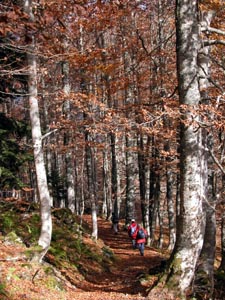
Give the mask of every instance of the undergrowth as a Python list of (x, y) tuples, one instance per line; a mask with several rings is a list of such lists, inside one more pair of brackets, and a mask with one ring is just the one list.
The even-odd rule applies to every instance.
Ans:
[[(96, 243), (96, 241), (92, 241), (89, 229), (80, 225), (80, 222), (77, 217), (68, 209), (56, 209), (52, 210), (53, 228), (51, 245), (44, 259), (44, 261), (59, 269), (68, 270), (71, 272), (79, 272), (82, 278), (94, 265), (100, 272), (108, 268), (108, 265), (113, 261), (114, 257), (112, 251), (105, 246), (99, 247)], [(40, 223), (39, 209), (37, 205), (32, 205), (25, 202), (20, 203), (15, 201), (2, 201), (1, 205), (0, 220), (0, 226), (4, 239), (8, 239), (14, 243), (23, 243), (26, 247), (25, 254), (29, 262), (30, 261), (34, 252), (38, 251), (37, 246), (37, 241), (39, 237), (41, 222)], [(89, 236), (89, 242), (84, 241), (84, 236)], [(54, 285), (54, 279), (48, 283)], [(4, 284), (0, 288), (0, 291), (4, 290)]]

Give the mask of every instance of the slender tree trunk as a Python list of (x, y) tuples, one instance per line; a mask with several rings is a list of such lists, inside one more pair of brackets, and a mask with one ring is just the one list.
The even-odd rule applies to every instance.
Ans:
[(216, 245), (216, 222), (215, 209), (216, 199), (214, 189), (214, 178), (213, 171), (208, 168), (210, 161), (207, 149), (209, 145), (210, 134), (208, 134), (203, 128), (203, 140), (201, 164), (204, 171), (202, 175), (203, 189), (203, 204), (205, 228), (204, 239), (203, 245), (199, 259), (197, 263), (195, 275), (194, 290), (195, 295), (201, 298), (208, 299), (212, 299), (213, 294), (214, 290), (214, 265)]
[(150, 241), (151, 245), (153, 245), (155, 241), (156, 235), (155, 237), (155, 233), (157, 226), (157, 222), (159, 222), (158, 216), (159, 217), (160, 216), (159, 212), (160, 204), (159, 205), (160, 197), (160, 175), (158, 171), (159, 170), (159, 166), (157, 160), (159, 156), (159, 152), (157, 148), (156, 141), (154, 136), (153, 135), (151, 139), (152, 141), (152, 155), (151, 153), (153, 163), (152, 163), (151, 167), (150, 176), (150, 210), (149, 208), (150, 214)]
[[(66, 163), (66, 177), (67, 201), (67, 205), (69, 209), (73, 212), (75, 212), (75, 196), (76, 198), (75, 189), (75, 183), (74, 162), (74, 158), (72, 146), (71, 147), (72, 141), (72, 134), (73, 130), (69, 129), (65, 134), (64, 139), (65, 146), (69, 147), (68, 148), (66, 152), (65, 165)], [(69, 78), (69, 64), (67, 61), (63, 61), (62, 64), (62, 68), (63, 88), (64, 92), (67, 99), (65, 101), (63, 105), (63, 112), (67, 120), (71, 120), (71, 105), (69, 97), (71, 88)], [(66, 49), (66, 45), (65, 43), (65, 47)]]
[[(57, 148), (56, 153), (56, 166), (57, 166), (55, 174), (56, 175), (57, 193), (57, 198), (56, 200), (59, 205), (60, 208), (65, 208), (66, 206), (66, 185), (65, 180), (66, 172), (65, 174), (66, 167), (65, 162), (64, 155), (60, 149), (58, 150)], [(57, 137), (57, 141), (58, 143), (62, 142), (62, 137), (60, 136)]]
[(126, 135), (126, 220), (129, 221), (130, 219), (139, 217), (135, 215), (135, 202), (136, 198), (135, 193), (135, 183), (136, 173), (135, 158), (136, 154), (134, 152), (132, 148), (134, 147), (134, 141), (132, 141), (133, 135), (129, 133), (127, 137)]
[[(76, 168), (76, 172), (77, 184), (76, 183), (77, 188), (77, 192), (78, 196), (76, 199), (76, 213), (82, 216), (84, 214), (85, 204), (85, 197), (84, 193), (85, 185), (85, 176), (84, 172), (85, 166), (85, 147), (84, 147), (80, 150), (79, 148), (80, 159), (75, 161), (77, 162)], [(77, 163), (80, 162), (80, 164)], [(80, 184), (77, 183), (79, 182)], [(82, 222), (82, 217), (81, 220)]]
[[(216, 245), (216, 221), (215, 210), (216, 200), (214, 188), (214, 173), (212, 169), (212, 159), (209, 155), (208, 149), (212, 150), (213, 144), (213, 135), (203, 128), (202, 131), (202, 155), (201, 162), (203, 171), (202, 175), (203, 185), (203, 207), (205, 215), (205, 230), (204, 241), (195, 276), (195, 294), (206, 299), (212, 299), (214, 288), (214, 264)], [(210, 100), (207, 91), (209, 84), (208, 80), (210, 71), (209, 52), (210, 51), (209, 47), (205, 47), (200, 49), (198, 57), (199, 75), (199, 82), (201, 98), (201, 103), (205, 105), (210, 105)], [(212, 10), (209, 12), (202, 12), (201, 26), (206, 27), (210, 25), (213, 14)], [(212, 118), (211, 114), (208, 112), (208, 119)]]
[(175, 207), (173, 199), (173, 178), (172, 169), (171, 171), (168, 167), (166, 173), (167, 189), (166, 193), (167, 203), (168, 219), (169, 225), (169, 243), (168, 248), (169, 250), (173, 250), (175, 243), (176, 238), (175, 221)]
[[(121, 24), (121, 32), (124, 33), (122, 41), (123, 46), (125, 50), (122, 57), (122, 62), (124, 70), (124, 74), (123, 75), (127, 82), (126, 88), (124, 90), (124, 105), (129, 108), (138, 103), (137, 98), (138, 93), (137, 78), (137, 73), (135, 70), (134, 66), (138, 66), (136, 54), (128, 44), (128, 41), (126, 37), (126, 27), (128, 23), (131, 29), (131, 36), (135, 39), (135, 31), (132, 29), (136, 28), (136, 14), (132, 10), (129, 17), (124, 14), (123, 21)], [(125, 131), (125, 144), (126, 178), (126, 223), (128, 223), (132, 218), (136, 218), (139, 223), (142, 219), (140, 212), (140, 208), (136, 206), (136, 189), (135, 184), (137, 173), (137, 158), (136, 153), (134, 150), (137, 145), (137, 140), (136, 133), (131, 129)], [(126, 109), (126, 117), (131, 125), (133, 119), (136, 117), (132, 109)]]
[(140, 189), (141, 204), (141, 208), (143, 220), (143, 225), (145, 229), (146, 229), (148, 233), (148, 237), (147, 244), (150, 245), (150, 231), (149, 210), (149, 198), (150, 186), (149, 188), (150, 180), (150, 167), (148, 162), (147, 164), (147, 159), (149, 152), (149, 138), (145, 137), (146, 141), (147, 140), (146, 144), (146, 148), (145, 150), (144, 143), (144, 138), (142, 134), (140, 134), (138, 141), (138, 150), (139, 148), (138, 155), (139, 179)]
[[(173, 160), (169, 157), (170, 156), (166, 157), (166, 191), (167, 209), (168, 215), (169, 235), (169, 243), (168, 248), (169, 250), (173, 250), (175, 243), (176, 238), (175, 217), (175, 202), (173, 198), (173, 194), (174, 178), (172, 169), (171, 164)], [(167, 152), (171, 151), (170, 150), (170, 142), (171, 141), (167, 140), (164, 145), (164, 150)], [(167, 118), (165, 121), (165, 126), (169, 127), (170, 122)]]
[[(195, 277), (195, 287), (194, 285), (195, 294), (205, 299), (212, 299), (213, 294), (214, 290), (214, 268), (216, 245), (216, 228), (215, 205), (215, 196), (212, 191), (208, 193), (208, 201), (204, 205), (205, 214), (206, 222), (205, 231), (204, 242), (200, 257), (199, 259)], [(212, 189), (213, 182), (208, 181), (207, 184)], [(213, 176), (211, 175), (208, 177), (213, 181)]]
[[(111, 157), (112, 163), (111, 161), (112, 174), (112, 178), (111, 176), (112, 182), (112, 186), (111, 184), (112, 190), (112, 194), (113, 210), (115, 215), (119, 216), (118, 205), (118, 191), (120, 183), (120, 181), (118, 169), (118, 165), (117, 146), (117, 141), (116, 134), (112, 133), (111, 136)], [(117, 211), (114, 211), (115, 210)]]
[(98, 236), (98, 227), (97, 218), (96, 189), (96, 168), (95, 155), (94, 151), (93, 146), (90, 145), (91, 139), (90, 135), (87, 131), (86, 134), (86, 159), (87, 171), (89, 199), (90, 199), (92, 216), (92, 237), (97, 240)]
[[(38, 103), (37, 80), (37, 63), (35, 53), (35, 45), (34, 36), (32, 36), (32, 43), (29, 48), (27, 55), (27, 61), (29, 70), (28, 79), (29, 104), (30, 106), (30, 119), (31, 123), (32, 137), (34, 152), (34, 159), (36, 172), (37, 184), (38, 191), (41, 209), (41, 231), (38, 243), (42, 248), (44, 250), (42, 252), (37, 254), (33, 259), (40, 262), (47, 251), (50, 245), (52, 233), (51, 202), (51, 200), (48, 188), (46, 171), (45, 167), (44, 156), (42, 145), (42, 137)], [(31, 21), (34, 21), (34, 17), (32, 11), (32, 0), (24, 0), (24, 9), (29, 16)]]
[(103, 152), (103, 212), (106, 216), (107, 219), (110, 219), (112, 215), (112, 204), (111, 185), (111, 180), (109, 162), (108, 154), (108, 150), (106, 148)]
[[(46, 149), (44, 153), (45, 157), (46, 167), (47, 179), (49, 180), (48, 185), (50, 195), (51, 199), (51, 206), (53, 206), (53, 190), (52, 185), (49, 179), (50, 177), (51, 179), (52, 171), (52, 164), (53, 154), (51, 150), (48, 146), (52, 142), (52, 138), (51, 135), (43, 141), (44, 143), (44, 149)], [(49, 105), (47, 93), (43, 92), (42, 96), (43, 110), (43, 114), (44, 118), (43, 122), (44, 124), (44, 131), (47, 131), (48, 129), (48, 125), (50, 121), (49, 119), (48, 108)], [(46, 87), (44, 79), (44, 77), (41, 82), (42, 86), (41, 87), (44, 92)]]
[(164, 229), (163, 231), (164, 223), (164, 211), (165, 203), (160, 203), (162, 202), (161, 199), (160, 195), (161, 185), (161, 180), (160, 175), (158, 175), (157, 186), (156, 184), (157, 189), (157, 193), (156, 196), (158, 199), (157, 204), (158, 202), (158, 218), (159, 232), (158, 243), (158, 248), (162, 249), (164, 240)]

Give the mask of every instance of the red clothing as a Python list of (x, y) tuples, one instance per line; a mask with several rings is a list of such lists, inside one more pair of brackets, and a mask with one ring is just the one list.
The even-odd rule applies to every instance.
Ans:
[(137, 233), (139, 229), (142, 229), (143, 230), (145, 234), (145, 238), (138, 239), (138, 237), (136, 240), (136, 244), (145, 243), (146, 243), (147, 233), (147, 231), (143, 228), (139, 228), (136, 233), (136, 238), (137, 236)]
[[(136, 239), (138, 228), (138, 224), (135, 222), (133, 222), (129, 225), (128, 230), (128, 234), (132, 239)], [(131, 233), (132, 232), (134, 233)]]

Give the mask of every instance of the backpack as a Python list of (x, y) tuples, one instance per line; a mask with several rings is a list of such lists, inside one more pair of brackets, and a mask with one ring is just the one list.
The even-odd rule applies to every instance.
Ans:
[(137, 233), (137, 239), (144, 239), (146, 237), (145, 233), (143, 229), (139, 229)]
[(137, 226), (136, 224), (135, 226), (131, 226), (129, 234), (130, 234), (131, 237), (136, 231), (137, 227)]

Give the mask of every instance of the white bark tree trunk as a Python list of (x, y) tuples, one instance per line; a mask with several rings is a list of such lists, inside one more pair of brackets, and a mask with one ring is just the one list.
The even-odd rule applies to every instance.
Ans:
[[(52, 231), (51, 204), (51, 200), (48, 188), (46, 172), (44, 159), (44, 155), (42, 145), (42, 137), (38, 102), (37, 79), (37, 65), (35, 51), (35, 45), (34, 38), (32, 35), (32, 43), (29, 48), (27, 53), (28, 73), (28, 88), (29, 96), (30, 118), (31, 123), (32, 137), (34, 152), (34, 158), (36, 173), (38, 193), (39, 195), (41, 214), (41, 231), (38, 243), (43, 249), (43, 251), (33, 258), (40, 262), (47, 251), (51, 241)], [(26, 0), (24, 2), (24, 8), (30, 17), (30, 20), (33, 21), (34, 17), (32, 13), (32, 1)]]
[(201, 97), (199, 89), (198, 74), (198, 66), (197, 62), (199, 45), (198, 10), (197, 1), (176, 0), (176, 19), (177, 41), (177, 65), (179, 96), (181, 109), (180, 150), (180, 216), (177, 223), (177, 235), (175, 247), (172, 255), (170, 259), (170, 263), (158, 288), (162, 288), (162, 281), (164, 284), (164, 288), (168, 288), (168, 298), (175, 299), (178, 297), (182, 299), (186, 299), (186, 293), (190, 291), (192, 283), (194, 278), (196, 265), (202, 248), (204, 235), (202, 200), (203, 183), (201, 178), (202, 173), (200, 161), (202, 146), (201, 130), (198, 125), (198, 117), (195, 112), (198, 107)]
[[(136, 153), (131, 149), (136, 146), (136, 137), (133, 136), (133, 134), (127, 134), (126, 139), (126, 150), (127, 148), (126, 155), (126, 217), (127, 221), (128, 221), (133, 218), (137, 218), (135, 206), (136, 195), (135, 194), (135, 183), (137, 171), (135, 162), (137, 161)], [(141, 221), (140, 219), (139, 222)]]
[[(203, 203), (203, 207), (205, 214), (205, 229), (204, 242), (195, 276), (195, 285), (196, 295), (204, 295), (207, 291), (207, 299), (212, 299), (214, 288), (214, 264), (216, 245), (216, 218), (215, 214), (216, 200), (214, 188), (214, 174), (212, 166), (212, 159), (209, 155), (207, 149), (211, 149), (213, 146), (213, 134), (203, 127), (202, 132), (203, 136), (202, 155), (201, 163), (203, 172), (202, 176), (203, 180), (203, 196), (204, 194)], [(198, 58), (199, 72), (199, 83), (201, 94), (201, 103), (205, 105), (210, 105), (209, 96), (207, 91), (209, 86), (209, 82), (208, 80), (210, 72), (210, 56), (209, 58), (210, 47), (203, 47), (199, 52)], [(213, 15), (213, 11), (205, 12), (202, 12), (201, 27), (206, 27), (210, 25)], [(213, 114), (208, 113), (209, 118), (213, 119)]]
[(199, 42), (199, 38), (197, 12), (197, 1), (192, 1), (178, 0), (176, 9), (177, 23), (177, 61), (179, 90), (180, 104), (185, 106), (181, 111), (183, 118), (181, 126), (181, 145), (180, 170), (181, 176), (180, 180), (181, 184), (180, 191), (180, 205), (181, 213), (177, 231), (177, 240), (173, 257), (173, 265), (174, 275), (170, 278), (174, 281), (177, 281), (177, 287), (182, 296), (190, 287), (194, 276), (196, 264), (198, 258), (202, 247), (204, 230), (203, 225), (202, 200), (202, 184), (200, 159), (201, 149), (201, 131), (198, 127), (198, 116), (193, 112), (198, 105), (201, 99), (198, 82), (198, 67), (197, 62)]

